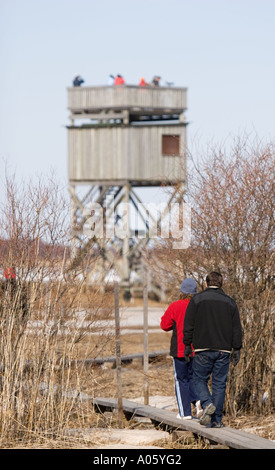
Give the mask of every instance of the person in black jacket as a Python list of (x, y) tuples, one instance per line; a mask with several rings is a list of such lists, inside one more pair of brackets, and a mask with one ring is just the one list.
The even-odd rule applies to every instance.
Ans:
[[(183, 331), (183, 340), (185, 347), (185, 361), (190, 362), (191, 343), (195, 352), (193, 363), (193, 383), (200, 400), (203, 409), (203, 413), (200, 419), (200, 424), (207, 425), (211, 423), (211, 427), (223, 427), (222, 418), (228, 372), (231, 357), (234, 367), (240, 361), (240, 352), (242, 345), (242, 328), (238, 308), (234, 300), (223, 292), (222, 287), (223, 278), (220, 273), (213, 271), (206, 276), (206, 289), (193, 297), (188, 305), (185, 315)], [(208, 387), (208, 382), (212, 374), (212, 395)]]
[(76, 74), (73, 81), (73, 85), (74, 87), (78, 87), (82, 85), (83, 82), (84, 84), (84, 80), (80, 75)]

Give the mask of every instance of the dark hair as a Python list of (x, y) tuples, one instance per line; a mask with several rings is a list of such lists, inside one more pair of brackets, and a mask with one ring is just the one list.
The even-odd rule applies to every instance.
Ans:
[(188, 294), (180, 293), (180, 295), (179, 299), (181, 300), (188, 299), (190, 300), (193, 296), (195, 294)]
[(222, 287), (223, 279), (223, 277), (219, 272), (213, 271), (206, 276), (206, 282), (208, 287), (213, 286), (218, 287)]

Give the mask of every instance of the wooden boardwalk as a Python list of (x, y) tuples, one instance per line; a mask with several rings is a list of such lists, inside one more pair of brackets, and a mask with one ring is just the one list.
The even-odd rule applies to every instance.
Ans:
[[(67, 362), (71, 365), (84, 364), (85, 366), (100, 365), (107, 363), (112, 363), (116, 366), (117, 356), (109, 356), (107, 357), (100, 357), (91, 359), (77, 360), (71, 360)], [(125, 355), (121, 355), (121, 364), (130, 364), (135, 359), (140, 359), (143, 361), (144, 357), (144, 353), (142, 351), (141, 353), (137, 353)], [(149, 362), (163, 358), (169, 354), (169, 350), (162, 350), (158, 351), (148, 352), (148, 358)]]
[[(154, 425), (159, 426), (167, 431), (178, 430), (183, 430), (192, 432), (193, 434), (201, 436), (217, 443), (222, 444), (230, 448), (239, 449), (271, 449), (275, 450), (275, 442), (243, 431), (227, 427), (216, 429), (210, 428), (200, 425), (198, 419), (186, 420), (186, 421), (176, 418), (176, 412), (165, 410), (147, 405), (140, 404), (123, 398), (123, 411), (127, 419), (129, 419), (134, 416), (145, 417), (150, 418)], [(97, 412), (112, 411), (118, 408), (117, 403), (117, 399), (107, 398), (95, 398), (91, 400)]]
[[(175, 430), (192, 432), (196, 436), (200, 436), (207, 439), (211, 442), (217, 443), (233, 449), (271, 449), (275, 450), (275, 442), (244, 431), (227, 427), (215, 429), (200, 425), (198, 419), (188, 420), (181, 420), (176, 417), (177, 412), (175, 412), (147, 405), (140, 404), (126, 399), (122, 399), (123, 412), (126, 418), (130, 419), (135, 416), (149, 418), (154, 425), (169, 432)], [(94, 397), (85, 393), (72, 389), (71, 391), (63, 392), (66, 397), (71, 398), (73, 397), (81, 401), (88, 401), (92, 403), (96, 411), (101, 412), (118, 410), (118, 400), (115, 398), (110, 398)], [(85, 366), (100, 365), (106, 363), (112, 363), (116, 365), (116, 356), (106, 357), (82, 360), (69, 360), (70, 365), (84, 364)], [(137, 353), (121, 356), (121, 362), (125, 364), (131, 363), (135, 359), (144, 359), (144, 353)], [(158, 360), (165, 356), (170, 352), (167, 350), (149, 352), (149, 360)], [(48, 390), (48, 384), (41, 383), (39, 388), (45, 392)]]

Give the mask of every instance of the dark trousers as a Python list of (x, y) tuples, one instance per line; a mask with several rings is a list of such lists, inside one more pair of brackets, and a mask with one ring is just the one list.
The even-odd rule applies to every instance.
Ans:
[(199, 399), (194, 389), (192, 378), (193, 373), (192, 370), (192, 360), (188, 363), (182, 358), (174, 357), (173, 362), (174, 367), (175, 389), (176, 397), (178, 405), (179, 411), (180, 416), (191, 416), (191, 403), (195, 402)]
[[(226, 386), (230, 360), (230, 353), (219, 351), (208, 350), (206, 351), (196, 352), (193, 361), (193, 381), (196, 392), (198, 394), (202, 407), (205, 408), (208, 404), (213, 403), (216, 408), (215, 412), (212, 416), (212, 422), (220, 422), (222, 419), (222, 415), (225, 397)], [(208, 385), (209, 379), (212, 373), (212, 392), (211, 394)]]

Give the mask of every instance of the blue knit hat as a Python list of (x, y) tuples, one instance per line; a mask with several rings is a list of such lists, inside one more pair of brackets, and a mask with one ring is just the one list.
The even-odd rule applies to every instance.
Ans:
[(182, 293), (187, 294), (196, 294), (197, 292), (197, 288), (196, 283), (193, 279), (189, 278), (186, 278), (182, 283), (180, 289)]

